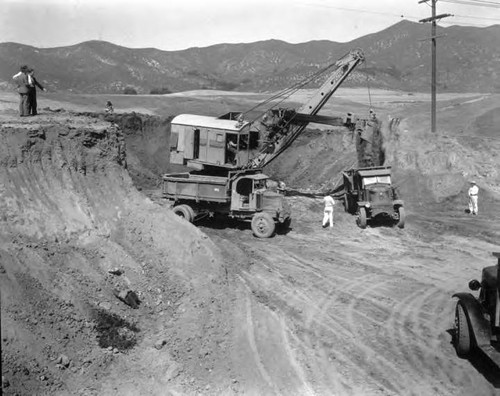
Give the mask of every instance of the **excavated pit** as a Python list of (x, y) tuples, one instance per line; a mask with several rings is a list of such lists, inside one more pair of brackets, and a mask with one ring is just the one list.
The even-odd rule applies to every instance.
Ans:
[[(106, 394), (107, 384), (113, 382), (116, 376), (127, 378), (127, 373), (149, 356), (147, 350), (157, 354), (149, 374), (164, 373), (174, 364), (179, 365), (175, 375), (180, 378), (196, 363), (178, 352), (189, 339), (193, 345), (209, 342), (218, 324), (207, 330), (211, 310), (220, 309), (225, 303), (220, 297), (224, 290), (225, 267), (217, 247), (201, 232), (138, 192), (128, 171), (135, 162), (127, 157), (125, 140), (136, 117), (125, 117), (118, 122), (64, 112), (44, 114), (20, 123), (16, 116), (2, 115), (0, 133), (0, 242), (2, 306), (2, 356), (3, 374), (8, 384), (4, 394)], [(119, 290), (131, 290), (138, 295), (141, 304), (134, 310), (115, 297)], [(140, 393), (145, 392), (141, 379), (133, 383)], [(153, 348), (155, 342), (167, 345), (161, 352)], [(150, 140), (150, 146), (162, 151), (162, 146)], [(134, 134), (129, 139), (142, 139), (141, 134)], [(167, 382), (149, 387), (160, 386), (168, 387)]]

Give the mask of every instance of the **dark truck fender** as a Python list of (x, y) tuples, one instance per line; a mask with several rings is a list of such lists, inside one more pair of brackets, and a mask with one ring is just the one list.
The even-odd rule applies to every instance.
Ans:
[(452, 296), (458, 298), (459, 303), (463, 306), (471, 331), (471, 338), (474, 342), (474, 345), (480, 348), (491, 345), (491, 336), (490, 323), (485, 318), (483, 314), (483, 310), (478, 300), (470, 293), (457, 293)]
[(396, 207), (400, 207), (404, 206), (404, 201), (402, 200), (394, 200), (393, 202), (393, 206)]

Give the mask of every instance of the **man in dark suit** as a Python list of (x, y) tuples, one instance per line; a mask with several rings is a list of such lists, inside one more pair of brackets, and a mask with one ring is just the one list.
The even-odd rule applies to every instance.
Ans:
[(34, 75), (34, 69), (29, 69), (28, 72), (29, 86), (28, 99), (28, 103), (29, 115), (37, 115), (37, 98), (36, 87), (38, 87), (45, 92), (46, 90), (36, 79)]
[(13, 76), (13, 78), (17, 85), (17, 92), (19, 93), (20, 97), (19, 111), (21, 117), (29, 116), (29, 112), (28, 95), (29, 91), (28, 66), (24, 65), (20, 67), (20, 72)]

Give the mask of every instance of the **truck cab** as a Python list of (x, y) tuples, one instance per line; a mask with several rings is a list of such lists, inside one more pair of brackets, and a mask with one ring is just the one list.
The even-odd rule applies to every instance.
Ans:
[(286, 228), (290, 227), (291, 219), (291, 208), (281, 192), (271, 190), (268, 186), (270, 179), (268, 176), (262, 173), (247, 174), (246, 172), (241, 173), (237, 172), (237, 175), (231, 183), (231, 199), (229, 216), (251, 221), (252, 230), (256, 236), (263, 237), (269, 236), (273, 234), (275, 229), (275, 224), (279, 224)]
[(343, 172), (344, 184), (344, 203), (346, 211), (357, 215), (357, 223), (360, 228), (366, 228), (368, 221), (377, 218), (385, 219), (395, 223), (400, 228), (404, 228), (405, 220), (404, 202), (398, 196), (395, 188), (392, 184), (390, 167), (371, 167), (365, 168), (351, 169)]

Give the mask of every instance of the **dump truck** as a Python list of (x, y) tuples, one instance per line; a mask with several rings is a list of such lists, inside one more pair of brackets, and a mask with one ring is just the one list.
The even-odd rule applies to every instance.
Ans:
[(455, 309), (453, 344), (458, 355), (463, 358), (468, 358), (476, 351), (500, 368), (500, 252), (493, 252), (493, 256), (497, 258), (497, 264), (483, 268), (481, 282), (475, 279), (469, 282), (469, 288), (473, 291), (480, 291), (477, 297), (470, 293), (465, 292), (453, 294), (453, 297), (458, 299)]
[(366, 228), (368, 222), (376, 218), (389, 221), (396, 225), (400, 228), (404, 228), (405, 222), (404, 200), (399, 199), (396, 189), (392, 184), (391, 177), (391, 167), (385, 166), (379, 166), (377, 167), (371, 167), (352, 169), (343, 172), (344, 186), (344, 195), (343, 197), (345, 210), (350, 213), (357, 215), (357, 223), (360, 228)]
[(268, 238), (274, 234), (277, 226), (285, 230), (289, 228), (291, 223), (291, 209), (283, 194), (270, 183), (270, 178), (259, 169), (229, 171), (227, 176), (208, 175), (191, 172), (163, 175), (163, 196), (171, 201), (174, 213), (190, 222), (206, 217), (222, 216), (250, 223), (253, 234), (260, 238)]

